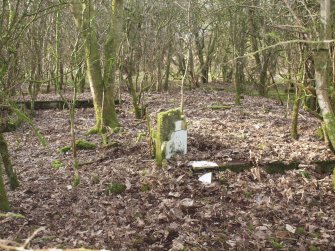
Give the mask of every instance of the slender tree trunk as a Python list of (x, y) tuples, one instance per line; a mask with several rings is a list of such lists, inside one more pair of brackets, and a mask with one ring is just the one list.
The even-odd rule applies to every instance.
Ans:
[(10, 209), (10, 207), (8, 199), (5, 188), (3, 177), (2, 170), (2, 165), (0, 161), (0, 211), (9, 211)]
[(164, 91), (168, 91), (169, 87), (169, 80), (170, 72), (172, 57), (172, 41), (170, 41), (168, 45), (167, 58), (166, 66), (165, 70), (165, 74), (164, 78), (163, 87)]
[(189, 51), (188, 55), (188, 59), (187, 60), (189, 65), (185, 67), (189, 70), (188, 71), (190, 78), (191, 82), (191, 86), (198, 88), (199, 87), (198, 78), (195, 72), (194, 62), (193, 51), (191, 46), (190, 44), (188, 51)]
[[(233, 24), (231, 33), (233, 38), (233, 45), (234, 43), (233, 53), (234, 57), (239, 57), (244, 55), (246, 47), (246, 34), (245, 29), (246, 25), (245, 21), (242, 16), (240, 16), (235, 13), (234, 14), (234, 24)], [(245, 59), (243, 58), (238, 58), (234, 61), (233, 76), (233, 80), (235, 88), (235, 103), (238, 105), (242, 104), (241, 103), (241, 95), (243, 87), (245, 80), (244, 72), (245, 64)]]
[(206, 68), (205, 64), (204, 53), (205, 44), (203, 34), (199, 34), (199, 32), (195, 32), (194, 36), (195, 38), (196, 50), (199, 62), (200, 72), (201, 73), (200, 80), (202, 84), (206, 84), (208, 81), (208, 70), (207, 73), (205, 68)]
[(56, 89), (59, 90), (63, 90), (64, 81), (63, 72), (63, 67), (61, 57), (61, 40), (60, 35), (61, 19), (60, 10), (58, 6), (56, 14), (56, 42), (55, 40), (56, 46), (55, 50), (56, 52)]
[(19, 186), (19, 182), (16, 174), (13, 168), (9, 155), (7, 144), (4, 137), (2, 133), (0, 133), (0, 156), (1, 154), (3, 164), (7, 175), (9, 179), (10, 186), (13, 190)]
[(162, 68), (163, 60), (164, 56), (162, 52), (158, 51), (157, 53), (159, 54), (157, 58), (157, 73), (156, 90), (157, 92), (161, 92), (162, 90)]
[(296, 92), (296, 93), (294, 101), (292, 113), (291, 126), (291, 135), (293, 139), (297, 140), (299, 136), (298, 133), (298, 118), (299, 114), (300, 100), (300, 92), (298, 86)]
[(240, 105), (241, 103), (241, 96), (244, 80), (244, 63), (243, 59), (237, 59), (234, 63), (234, 69), (233, 80), (235, 88), (235, 104)]

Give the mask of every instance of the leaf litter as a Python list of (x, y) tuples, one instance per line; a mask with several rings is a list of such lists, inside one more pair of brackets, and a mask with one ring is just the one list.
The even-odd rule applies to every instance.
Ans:
[[(189, 139), (187, 156), (178, 156), (167, 163), (167, 167), (158, 170), (150, 155), (150, 150), (145, 137), (138, 142), (138, 134), (146, 132), (145, 121), (134, 120), (130, 99), (124, 95), (124, 103), (117, 110), (124, 131), (110, 136), (110, 140), (118, 144), (109, 148), (103, 147), (77, 152), (81, 165), (79, 170), (80, 184), (76, 187), (72, 186), (73, 174), (71, 153), (61, 154), (58, 149), (70, 144), (68, 110), (36, 111), (35, 124), (49, 142), (48, 148), (42, 148), (28, 126), (23, 125), (15, 132), (6, 134), (12, 160), (21, 182), (20, 189), (8, 192), (13, 212), (24, 217), (0, 219), (0, 239), (22, 241), (38, 227), (47, 229), (32, 240), (30, 248), (57, 247), (79, 247), (122, 250), (272, 250), (280, 248), (286, 250), (307, 250), (315, 247), (319, 250), (333, 250), (335, 246), (335, 223), (334, 194), (331, 188), (331, 174), (317, 172), (312, 162), (319, 160), (335, 160), (333, 155), (314, 134), (320, 122), (301, 110), (299, 128), (300, 138), (296, 141), (290, 138), (290, 120), (285, 115), (285, 108), (270, 99), (245, 96), (242, 105), (222, 110), (207, 109), (209, 103), (233, 104), (235, 95), (221, 91), (209, 94), (201, 89), (185, 92), (185, 113), (187, 118)], [(253, 161), (254, 167), (239, 173), (229, 171), (213, 173), (213, 182), (205, 185), (198, 181), (199, 175), (193, 173), (186, 164), (191, 161), (210, 161), (222, 163), (233, 160)], [(94, 124), (94, 109), (77, 109), (76, 114), (76, 136), (100, 145), (100, 138), (96, 135), (85, 136), (85, 132)], [(147, 99), (152, 122), (158, 111), (175, 107), (179, 105), (178, 92), (169, 94), (148, 94)], [(299, 161), (301, 169), (288, 171), (284, 174), (268, 174), (258, 164), (274, 161)], [(126, 190), (119, 194), (108, 193), (107, 187), (115, 183), (124, 184)], [(51, 162), (58, 159), (64, 166), (58, 169), (52, 169)]]

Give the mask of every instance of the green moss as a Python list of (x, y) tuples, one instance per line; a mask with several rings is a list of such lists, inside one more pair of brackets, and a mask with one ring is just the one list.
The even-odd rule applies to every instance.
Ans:
[(141, 189), (141, 192), (149, 192), (151, 190), (151, 186), (149, 184), (145, 183), (146, 184), (142, 184), (140, 191)]
[(252, 196), (252, 192), (248, 191), (246, 191), (245, 190), (244, 195), (246, 198), (251, 198)]
[(174, 132), (175, 126), (175, 121), (183, 119), (182, 118), (182, 113), (180, 109), (173, 109), (165, 112), (161, 112), (158, 114), (157, 121), (157, 128), (155, 140), (156, 146), (156, 161), (157, 165), (161, 167), (163, 159), (165, 159), (165, 147), (164, 142), (169, 140), (170, 135), (173, 130)]
[(303, 227), (300, 227), (296, 228), (296, 229), (295, 233), (298, 234), (304, 234), (305, 232), (305, 228)]
[(96, 144), (89, 142), (83, 139), (80, 139), (76, 141), (76, 146), (78, 150), (91, 150), (96, 148)]
[(315, 132), (315, 136), (321, 140), (324, 140), (324, 132), (322, 128), (323, 127), (319, 127)]
[(317, 247), (313, 245), (309, 246), (309, 251), (318, 251)]
[(100, 130), (98, 126), (94, 126), (94, 127), (90, 129), (90, 130), (85, 133), (85, 136), (96, 134), (97, 134), (101, 131)]
[(63, 167), (64, 166), (62, 162), (58, 160), (53, 160), (51, 164), (51, 167), (55, 169), (59, 169)]
[(110, 185), (109, 185), (107, 189), (107, 191), (109, 194), (112, 193), (117, 195), (123, 193), (126, 189), (126, 185), (121, 183), (114, 183)]
[(285, 248), (285, 246), (281, 243), (277, 242), (277, 241), (273, 239), (270, 241), (273, 247), (274, 248), (278, 250), (281, 250)]
[[(77, 150), (91, 150), (96, 149), (96, 144), (90, 142), (83, 139), (80, 139), (76, 141), (76, 146)], [(58, 150), (62, 153), (66, 153), (73, 150), (71, 146), (66, 146), (61, 148)]]
[(302, 176), (303, 177), (306, 179), (310, 179), (311, 177), (311, 176), (307, 171), (303, 170), (301, 170), (300, 173)]
[(332, 181), (332, 185), (334, 192), (335, 190), (335, 168), (333, 170)]
[(329, 139), (330, 143), (333, 149), (334, 147), (335, 149), (335, 118), (334, 114), (330, 113), (328, 113), (323, 116), (324, 118), (324, 123), (327, 135)]
[(253, 232), (255, 230), (255, 226), (251, 223), (248, 223), (247, 225), (247, 229), (251, 232)]
[(70, 146), (66, 146), (61, 148), (60, 147), (59, 152), (63, 153), (67, 153), (67, 152), (71, 151), (72, 148)]

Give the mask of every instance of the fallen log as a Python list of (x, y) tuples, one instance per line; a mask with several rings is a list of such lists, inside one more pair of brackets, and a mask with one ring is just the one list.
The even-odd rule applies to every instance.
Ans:
[(24, 248), (21, 246), (14, 246), (4, 244), (9, 242), (8, 241), (0, 240), (0, 250), (13, 251), (108, 251), (104, 249), (99, 250), (95, 249), (87, 249), (83, 248), (75, 249), (61, 249), (57, 248), (43, 249), (33, 249), (27, 248), (29, 249)]
[(28, 238), (26, 240), (23, 244), (20, 244), (16, 242), (7, 240), (0, 240), (0, 250), (13, 251), (103, 251), (101, 250), (106, 251), (108, 250), (102, 249), (99, 250), (95, 249), (87, 249), (83, 248), (75, 249), (60, 249), (56, 248), (36, 249), (32, 249), (28, 248), (28, 247), (33, 239), (34, 239), (36, 235), (45, 230), (45, 229), (46, 228), (42, 227), (34, 231), (34, 233)]
[[(255, 166), (253, 162), (252, 161), (244, 160), (233, 160), (225, 163), (220, 163), (216, 166), (200, 166), (198, 167), (196, 166), (191, 169), (195, 172), (225, 171), (228, 170), (235, 172), (242, 172), (249, 169), (253, 168)], [(299, 165), (300, 163), (296, 161), (289, 163), (288, 163), (281, 161), (271, 161), (273, 162), (263, 163), (259, 164), (260, 167), (264, 169), (267, 173), (271, 174), (276, 173), (284, 173), (289, 170), (299, 169)]]
[[(19, 107), (23, 107), (27, 109), (31, 110), (33, 105), (34, 110), (40, 110), (59, 109), (69, 109), (69, 105), (67, 105), (73, 102), (71, 101), (57, 100), (37, 100), (33, 102), (29, 100), (25, 101), (17, 101), (16, 103)], [(93, 101), (92, 99), (89, 99), (85, 100), (77, 100), (75, 103), (75, 108), (93, 108), (94, 106)], [(12, 108), (8, 105), (0, 105), (0, 110), (3, 111), (8, 111)], [(116, 105), (120, 104), (119, 100), (115, 100)]]
[[(32, 104), (34, 109), (35, 110), (40, 110), (59, 109), (69, 109), (68, 103), (71, 103), (63, 100), (45, 101), (38, 100), (33, 102), (29, 101), (18, 101), (16, 105), (23, 106), (27, 109), (32, 109)], [(75, 103), (75, 108), (93, 108), (93, 100), (91, 99), (89, 100), (77, 100)]]

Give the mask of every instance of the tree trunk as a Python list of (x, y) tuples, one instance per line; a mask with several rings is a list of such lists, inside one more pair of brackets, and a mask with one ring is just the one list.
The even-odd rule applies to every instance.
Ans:
[(96, 28), (91, 21), (94, 14), (93, 8), (89, 0), (87, 0), (82, 4), (72, 4), (72, 9), (78, 29), (81, 29), (85, 42), (85, 50), (87, 70), (87, 74), (92, 94), (95, 111), (96, 123), (95, 127), (90, 131), (93, 133), (100, 132), (106, 127), (114, 128), (119, 126), (116, 114), (114, 100), (114, 89), (116, 66), (116, 60), (117, 50), (120, 39), (116, 34), (120, 26), (117, 12), (122, 5), (122, 0), (113, 0), (112, 7), (113, 14), (108, 39), (105, 45), (105, 61), (104, 76), (102, 76), (102, 71), (98, 40), (97, 39)]
[(333, 149), (335, 148), (335, 115), (332, 107), (330, 98), (327, 92), (329, 85), (332, 81), (331, 76), (331, 67), (329, 53), (329, 44), (324, 43), (321, 41), (328, 39), (332, 39), (332, 24), (334, 17), (334, 5), (332, 0), (321, 0), (320, 4), (321, 14), (321, 23), (319, 39), (321, 44), (318, 44), (314, 54), (315, 66), (315, 72), (316, 92), (319, 105), (323, 118), (328, 139)]
[(10, 207), (8, 199), (6, 192), (4, 183), (3, 179), (2, 168), (1, 161), (0, 164), (0, 211), (9, 211), (10, 209)]
[(157, 76), (155, 77), (157, 77), (156, 84), (156, 90), (157, 92), (161, 92), (162, 90), (162, 68), (163, 60), (164, 56), (162, 52), (160, 52), (160, 50), (157, 52), (155, 53), (158, 53), (157, 60), (157, 70), (156, 68), (157, 72)]
[(235, 88), (235, 103), (236, 105), (240, 105), (241, 103), (241, 98), (242, 88), (244, 81), (244, 64), (243, 59), (237, 59), (234, 64), (234, 69), (233, 80)]
[(169, 87), (169, 79), (171, 66), (172, 54), (172, 41), (169, 41), (167, 55), (167, 60), (166, 64), (165, 73), (164, 79), (163, 86), (164, 91), (168, 91)]
[(296, 91), (295, 98), (293, 106), (292, 114), (291, 125), (291, 135), (293, 139), (297, 140), (299, 136), (298, 133), (298, 118), (299, 114), (300, 100), (300, 91), (298, 87), (297, 87)]
[(16, 174), (14, 170), (13, 169), (12, 164), (10, 160), (7, 144), (4, 138), (2, 133), (0, 133), (0, 153), (5, 170), (9, 180), (10, 186), (12, 190), (16, 189), (19, 185), (18, 179)]
[[(234, 23), (232, 27), (232, 32), (233, 44), (233, 52), (234, 58), (237, 57), (234, 62), (233, 75), (233, 80), (235, 88), (235, 103), (240, 106), (241, 103), (241, 95), (243, 87), (245, 80), (244, 72), (245, 64), (245, 59), (240, 56), (244, 55), (246, 47), (246, 34), (245, 30), (246, 24), (243, 16), (239, 15), (235, 13), (233, 19), (234, 17)], [(243, 12), (243, 9), (240, 11)]]

